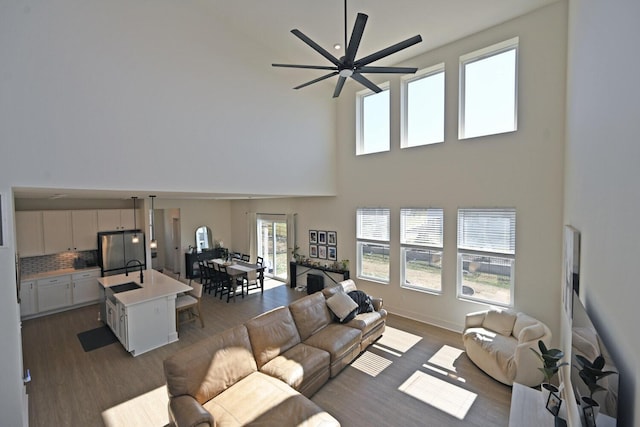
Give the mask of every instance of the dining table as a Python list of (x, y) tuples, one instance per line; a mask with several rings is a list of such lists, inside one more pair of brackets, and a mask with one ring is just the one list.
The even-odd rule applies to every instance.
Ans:
[(246, 278), (248, 283), (251, 279), (250, 274), (255, 273), (256, 281), (256, 287), (260, 289), (262, 294), (264, 290), (264, 273), (265, 267), (262, 265), (250, 263), (235, 259), (231, 261), (229, 261), (219, 258), (208, 261), (216, 264), (225, 266), (228, 274), (234, 282), (238, 279)]

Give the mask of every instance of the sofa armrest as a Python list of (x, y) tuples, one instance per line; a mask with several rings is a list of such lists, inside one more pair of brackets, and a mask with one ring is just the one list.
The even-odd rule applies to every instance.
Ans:
[(375, 297), (371, 297), (372, 304), (374, 308), (375, 311), (379, 311), (382, 309), (383, 305), (383, 299), (381, 298)]
[[(514, 360), (517, 368), (517, 373), (514, 381), (530, 387), (539, 385), (544, 379), (542, 371), (537, 368), (542, 368), (542, 363), (538, 357), (531, 349), (538, 351), (538, 341), (542, 340), (546, 346), (550, 346), (551, 338), (551, 332), (544, 324), (540, 323), (526, 327), (520, 332), (514, 356)], [(521, 338), (530, 338), (525, 340)]]
[(215, 421), (212, 415), (194, 398), (188, 395), (182, 395), (170, 399), (169, 408), (170, 421), (173, 422), (176, 427), (215, 427)]
[(481, 312), (468, 313), (465, 317), (465, 324), (464, 328), (465, 330), (472, 327), (481, 327), (483, 323), (486, 313), (486, 311), (479, 311)]

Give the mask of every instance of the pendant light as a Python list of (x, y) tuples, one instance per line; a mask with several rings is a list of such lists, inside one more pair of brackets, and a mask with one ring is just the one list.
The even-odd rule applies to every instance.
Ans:
[(150, 248), (152, 249), (156, 249), (157, 247), (157, 241), (155, 238), (154, 214), (154, 201), (155, 195), (150, 195), (151, 201), (151, 216), (150, 220), (151, 226), (151, 233)]
[[(133, 196), (135, 197), (132, 197), (133, 201), (133, 212), (134, 226), (134, 230), (138, 229), (137, 228), (136, 223), (136, 203), (137, 197)], [(136, 232), (134, 232), (134, 234), (132, 238), (132, 243), (139, 243), (139, 237), (138, 237)]]

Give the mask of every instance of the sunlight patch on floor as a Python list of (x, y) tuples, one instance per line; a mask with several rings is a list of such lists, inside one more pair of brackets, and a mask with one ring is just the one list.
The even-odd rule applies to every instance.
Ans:
[(366, 374), (370, 375), (371, 377), (375, 377), (379, 374), (385, 369), (393, 363), (392, 361), (368, 351), (366, 351), (358, 357), (351, 365), (352, 367), (357, 369)]
[(458, 372), (454, 364), (464, 351), (464, 350), (453, 347), (447, 345), (443, 345), (427, 362), (434, 365), (452, 372)]
[(457, 418), (463, 421), (477, 396), (475, 393), (470, 392), (458, 386), (449, 383), (417, 370), (413, 375), (402, 384), (398, 389), (403, 392), (417, 399)]
[(167, 410), (168, 402), (168, 395), (165, 385), (103, 411), (102, 414), (103, 421), (106, 427), (161, 427), (166, 426), (169, 422)]
[(394, 350), (400, 353), (405, 353), (420, 341), (422, 337), (388, 326), (387, 325), (382, 336), (373, 346), (385, 351)]

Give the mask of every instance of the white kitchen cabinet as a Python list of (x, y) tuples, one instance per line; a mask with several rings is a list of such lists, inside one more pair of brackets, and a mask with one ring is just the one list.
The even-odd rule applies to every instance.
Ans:
[(38, 312), (37, 301), (37, 287), (35, 281), (31, 280), (32, 281), (21, 281), (20, 292), (20, 313), (21, 317), (32, 315)]
[(44, 245), (45, 254), (53, 254), (73, 250), (72, 226), (71, 221), (71, 211), (42, 211), (43, 219)]
[[(129, 230), (134, 229), (134, 219), (133, 217), (134, 213), (133, 209), (102, 209), (98, 211), (98, 231), (108, 231)], [(136, 222), (135, 226), (139, 228), (142, 224), (139, 223), (136, 217)]]
[(49, 278), (37, 280), (38, 312), (45, 312), (70, 306), (72, 304), (71, 277), (69, 274), (64, 276), (57, 276)]
[(115, 303), (108, 299), (105, 301), (106, 307), (106, 323), (111, 329), (118, 338), (119, 335), (119, 325), (118, 316)]
[(43, 218), (41, 211), (17, 211), (15, 216), (16, 222), (16, 238), (18, 251), (21, 257), (27, 257), (40, 255), (44, 254)]
[(98, 215), (97, 210), (71, 210), (73, 247), (75, 251), (97, 250)]
[(100, 297), (100, 287), (97, 278), (100, 277), (100, 270), (96, 269), (79, 273), (74, 273), (72, 276), (72, 304), (76, 305), (91, 302), (97, 302)]
[(120, 341), (124, 347), (128, 351), (130, 351), (129, 343), (128, 322), (128, 318), (127, 309), (122, 303), (118, 302), (116, 306), (118, 314), (118, 332), (117, 336)]

